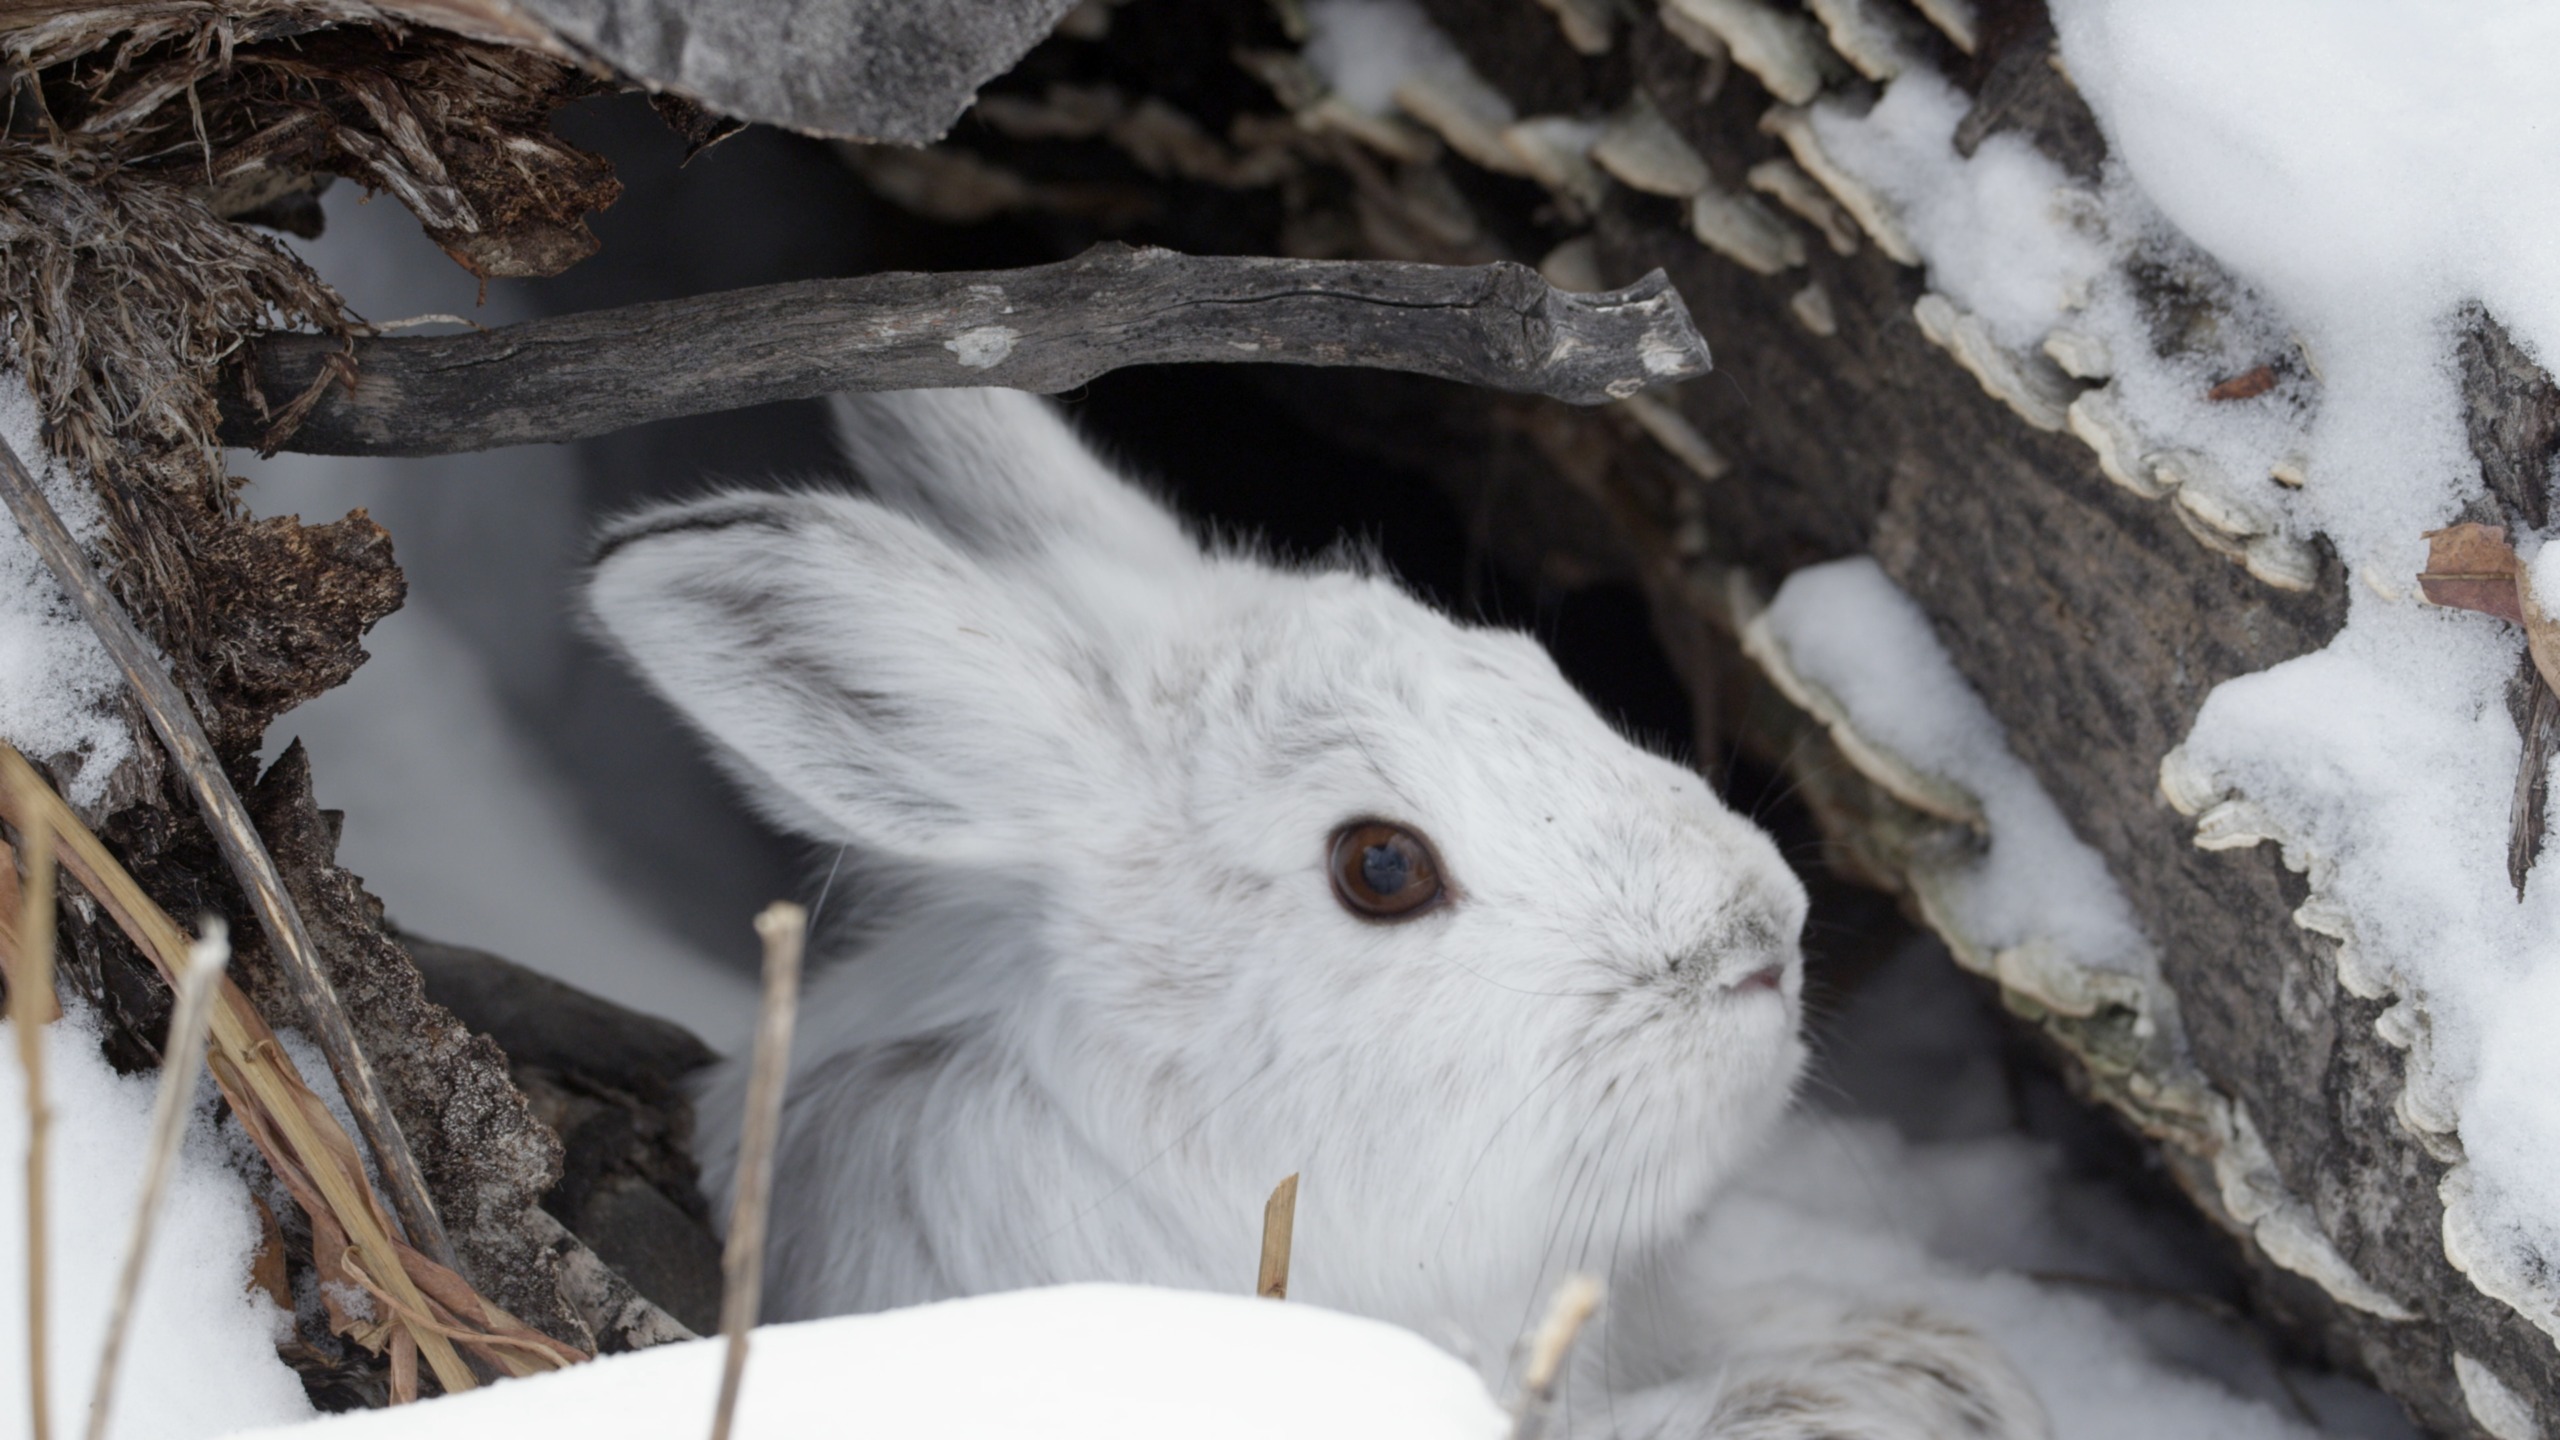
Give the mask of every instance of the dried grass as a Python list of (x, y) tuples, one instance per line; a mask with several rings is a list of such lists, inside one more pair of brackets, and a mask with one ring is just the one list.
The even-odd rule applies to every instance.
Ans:
[(189, 950), (164, 1048), (146, 1155), (134, 1216), (111, 1304), (109, 1324), (95, 1375), (86, 1429), (87, 1440), (104, 1440), (121, 1360), (150, 1245), (194, 1101), (198, 1071), (204, 1064), (212, 1006), (230, 957), (227, 928), (218, 918), (205, 921), (202, 936)]
[[(290, 1061), (246, 995), (227, 978), (220, 981), (210, 1020), (210, 1068), (231, 1112), (310, 1221), (314, 1259), (334, 1331), (391, 1360), (396, 1400), (416, 1398), (421, 1357), (447, 1392), (473, 1388), (479, 1379), (461, 1357), (466, 1352), (504, 1376), (539, 1373), (590, 1357), (535, 1331), (472, 1289), (461, 1277), (400, 1240), (362, 1165), (354, 1144)], [(179, 929), (15, 750), (0, 743), (0, 789), (7, 819), (23, 836), (48, 830), (59, 844), (63, 865), (173, 986), (180, 983), (191, 946)], [(361, 1292), (371, 1305), (353, 1308), (342, 1297)]]
[(721, 1316), (726, 1349), (711, 1431), (712, 1440), (729, 1440), (743, 1379), (751, 1332), (759, 1311), (771, 1186), (808, 923), (808, 911), (793, 903), (777, 902), (758, 915), (754, 925), (763, 943), (763, 982), (759, 1021), (754, 1040), (733, 1207), (723, 1259), (724, 1285)]
[(1286, 1299), (1293, 1247), (1294, 1215), (1300, 1176), (1293, 1173), (1278, 1184), (1266, 1202), (1256, 1294), (1262, 1298)]
[(1513, 1404), (1510, 1440), (1542, 1440), (1550, 1420), (1555, 1399), (1571, 1352), (1586, 1323), (1599, 1311), (1604, 1289), (1596, 1277), (1580, 1272), (1567, 1275), (1554, 1293), (1547, 1311), (1527, 1348), (1521, 1389)]
[[(49, 1018), (60, 1014), (54, 995), (55, 855), (51, 836), (41, 829), (31, 833), (20, 826), (26, 873), (13, 942), (17, 962), (11, 970), (10, 1014), (18, 1058), (24, 1073), (23, 1095), (27, 1116), (25, 1179), (29, 1436), (34, 1440), (50, 1440), (49, 1296), (49, 1112), (43, 1060), (43, 1037)], [(0, 775), (0, 786), (22, 805), (28, 785), (42, 786), (30, 776)]]

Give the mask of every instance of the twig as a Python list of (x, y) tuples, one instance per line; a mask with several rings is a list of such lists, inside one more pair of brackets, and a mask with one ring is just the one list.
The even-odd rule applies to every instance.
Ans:
[(1568, 1274), (1554, 1295), (1547, 1312), (1531, 1342), (1522, 1388), (1514, 1404), (1511, 1440), (1538, 1440), (1545, 1434), (1565, 1364), (1583, 1326), (1599, 1308), (1603, 1292), (1600, 1281), (1586, 1273)]
[(1256, 1295), (1264, 1298), (1285, 1299), (1287, 1294), (1292, 1250), (1295, 1206), (1300, 1176), (1294, 1172), (1277, 1185), (1266, 1203)]
[(89, 1440), (104, 1440), (117, 1374), (157, 1218), (163, 1208), (169, 1176), (194, 1106), (198, 1072), (204, 1065), (212, 1007), (230, 957), (227, 928), (220, 919), (208, 918), (202, 924), (203, 935), (189, 950), (163, 1052), (145, 1168), (111, 1308), (108, 1328), (94, 1380), (86, 1434)]
[[(38, 1017), (59, 1014), (53, 991), (55, 896), (54, 836), (49, 825), (21, 825), (20, 838), (27, 870), (14, 940), (19, 960), (13, 973), (9, 1013), (24, 1080), (24, 1101), (27, 1119), (26, 1184), (27, 1361), (30, 1440), (50, 1440), (49, 1311), (49, 1114), (43, 1054), (47, 1022)], [(31, 772), (6, 779), (14, 790), (38, 783)]]
[(984, 385), (1057, 393), (1129, 364), (1244, 362), (1384, 368), (1596, 405), (1708, 371), (1709, 350), (1660, 270), (1622, 290), (1590, 294), (1559, 292), (1523, 265), (1446, 267), (1400, 262), (1191, 256), (1105, 243), (1068, 262), (1009, 271), (886, 274), (758, 287), (526, 322), (477, 334), (355, 340), (353, 386), (331, 386), (296, 428), (276, 426), (247, 382), (298, 395), (349, 352), (335, 337), (275, 333), (256, 342), (253, 362), (226, 376), (221, 436), (226, 444), (327, 454), (433, 454), (573, 440), (649, 421), (837, 392)]
[(807, 912), (798, 905), (777, 901), (758, 916), (754, 925), (763, 942), (763, 995), (753, 1051), (733, 1203), (723, 1261), (724, 1287), (721, 1318), (727, 1346), (711, 1434), (712, 1440), (728, 1440), (741, 1388), (751, 1332), (759, 1310), (771, 1182), (796, 1011), (799, 976), (806, 935)]
[(14, 449), (0, 441), (0, 493), (39, 555), (117, 663), (179, 772), (184, 776), (233, 875), (251, 901), (259, 926), (339, 1083), (342, 1092), (387, 1181), (390, 1200), (413, 1245), (448, 1269), (460, 1268), (416, 1161), (328, 980), (302, 918), (198, 720), (138, 629), (100, 580)]
[(2527, 713), (2522, 730), (2522, 748), (2511, 804), (2508, 874), (2519, 899), (2523, 897), (2530, 872), (2541, 851), (2546, 828), (2548, 767), (2555, 745), (2560, 745), (2560, 700), (2528, 654), (2519, 682), (2530, 688)]

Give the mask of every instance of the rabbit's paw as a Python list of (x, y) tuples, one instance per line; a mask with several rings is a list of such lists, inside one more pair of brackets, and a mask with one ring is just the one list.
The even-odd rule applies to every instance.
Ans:
[(1643, 1440), (2050, 1440), (2050, 1425), (2040, 1401), (2004, 1355), (1973, 1330), (1945, 1316), (1913, 1306), (1847, 1308), (1828, 1316), (1817, 1334), (1788, 1324), (1737, 1346), (1714, 1381), (1665, 1388), (1686, 1392), (1679, 1400), (1662, 1406)]

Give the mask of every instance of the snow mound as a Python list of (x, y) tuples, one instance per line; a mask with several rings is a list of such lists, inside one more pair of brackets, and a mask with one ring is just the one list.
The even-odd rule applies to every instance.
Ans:
[[(1497, 1440), (1509, 1422), (1469, 1367), (1397, 1327), (1296, 1303), (1115, 1285), (1077, 1285), (970, 1298), (882, 1313), (762, 1327), (753, 1338), (735, 1434), (741, 1440), (838, 1434), (947, 1440), (1102, 1437), (1118, 1440), (1306, 1440)], [(311, 1425), (256, 1432), (266, 1440), (376, 1440), (455, 1435), (481, 1440), (554, 1440), (567, 1434), (609, 1435), (618, 1440), (696, 1440), (708, 1431), (725, 1345), (715, 1339), (633, 1353), (412, 1407), (337, 1417)]]
[[(261, 1229), (244, 1182), (229, 1167), (210, 1120), (210, 1087), (174, 1172), (144, 1277), (111, 1415), (110, 1436), (191, 1440), (249, 1426), (287, 1423), (312, 1413), (297, 1375), (277, 1358), (274, 1339), (290, 1319), (248, 1281)], [(83, 1434), (111, 1297), (132, 1221), (153, 1100), (153, 1077), (118, 1077), (100, 1056), (97, 1037), (76, 1011), (46, 1030), (45, 1063), (51, 1113), (49, 1221), (51, 1423), (55, 1436)], [(27, 1140), (24, 1085), (10, 1025), (0, 1027), (0, 1259), (0, 1440), (28, 1434), (24, 1159)]]
[(2097, 238), (2081, 228), (2057, 197), (2066, 184), (2061, 170), (2017, 134), (1988, 136), (1969, 159), (1954, 150), (1954, 134), (1972, 101), (1935, 74), (1915, 68), (1896, 80), (1863, 118), (1826, 105), (1813, 112), (1812, 123), (1827, 152), (1849, 170), (1869, 178), (1894, 207), (1906, 233), (1930, 261), (1931, 284), (1985, 321), (2000, 341), (2018, 349), (2036, 347), (2062, 311), (2085, 302), (2108, 257)]
[(1394, 107), (1395, 88), (1411, 73), (1464, 68), (1465, 63), (1450, 40), (1410, 0), (1313, 0), (1305, 7), (1310, 36), (1303, 52), (1306, 60), (1345, 101), (1364, 112), (1381, 115)]
[[(1913, 1146), (1874, 1120), (1836, 1119), (1795, 1125), (1712, 1215), (1699, 1255), (1712, 1257), (1718, 1284), (1781, 1283), (1919, 1303), (1969, 1322), (2017, 1364), (2046, 1406), (2058, 1440), (2296, 1440), (2320, 1433), (2263, 1398), (2247, 1398), (2172, 1359), (2221, 1353), (2229, 1380), (2265, 1388), (2269, 1374), (2227, 1333), (2189, 1311), (2167, 1291), (2115, 1309), (2102, 1301), (2112, 1268), (2089, 1263), (2100, 1247), (2072, 1229), (2054, 1152), (2015, 1133)], [(2087, 1287), (2039, 1282), (2005, 1266), (2087, 1275)], [(2004, 1268), (1972, 1268), (1995, 1258)]]
[[(122, 679), (103, 646), (71, 606), (17, 525), (0, 522), (0, 737), (34, 758), (79, 757), (67, 796), (76, 805), (89, 806), (102, 799), (109, 774), (130, 755), (131, 740), (113, 702), (121, 691)], [(0, 370), (0, 436), (30, 470), (72, 534), (85, 544), (95, 541), (105, 522), (90, 489), (69, 476), (42, 446), (40, 413), (20, 374)]]
[(2148, 978), (2157, 967), (2150, 946), (2101, 857), (2077, 836), (2026, 766), (2009, 750), (1999, 723), (1955, 669), (1923, 613), (1867, 556), (1800, 569), (1784, 582), (1760, 621), (1781, 652), (1768, 657), (1820, 691), (1860, 737), (1919, 772), (1951, 783), (1978, 803), (1988, 839), (1984, 854), (1949, 879), (1950, 917), (1965, 937), (1986, 950), (2007, 950), (2040, 942), (2064, 951), (2077, 964)]

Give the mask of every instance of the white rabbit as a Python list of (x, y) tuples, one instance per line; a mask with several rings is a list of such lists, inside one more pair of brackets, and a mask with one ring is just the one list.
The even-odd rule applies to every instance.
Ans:
[[(778, 824), (849, 852), (863, 877), (863, 917), (805, 999), (779, 1157), (766, 1316), (797, 1319), (1054, 1282), (1112, 1279), (1237, 1292), (1252, 1287), (1265, 1195), (1301, 1172), (1291, 1297), (1406, 1324), (1469, 1353), (1497, 1385), (1549, 1292), (1569, 1269), (1605, 1271), (1621, 1298), (1576, 1387), (1582, 1434), (1736, 1437), (2043, 1435), (2035, 1398), (1980, 1339), (1934, 1317), (1799, 1294), (1665, 1294), (1691, 1220), (1786, 1106), (1804, 1054), (1797, 1032), (1805, 894), (1765, 835), (1722, 805), (1697, 775), (1622, 740), (1527, 636), (1451, 622), (1357, 565), (1286, 570), (1244, 550), (1200, 547), (1167, 512), (1092, 456), (1044, 403), (1016, 391), (946, 390), (840, 400), (843, 441), (871, 493), (728, 493), (630, 516), (604, 536), (588, 596), (598, 628), (695, 727)], [(733, 1061), (698, 1107), (705, 1179), (725, 1212), (744, 1077)]]

